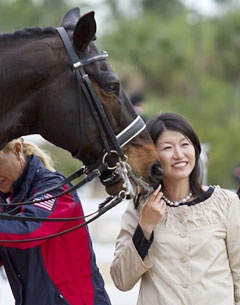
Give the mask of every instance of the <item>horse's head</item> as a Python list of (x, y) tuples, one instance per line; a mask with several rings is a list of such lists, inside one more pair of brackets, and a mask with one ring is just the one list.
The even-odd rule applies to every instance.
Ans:
[[(82, 126), (86, 126), (89, 130), (82, 139), (77, 155), (87, 166), (95, 165), (97, 159), (101, 163), (107, 162), (108, 168), (102, 172), (100, 178), (109, 193), (114, 194), (122, 189), (123, 179), (126, 187), (126, 179), (136, 187), (133, 191), (135, 194), (139, 190), (150, 191), (146, 183), (151, 184), (154, 188), (159, 184), (162, 173), (160, 165), (157, 159), (157, 153), (148, 133), (145, 129), (145, 125), (136, 114), (131, 104), (126, 96), (116, 75), (112, 70), (107, 61), (107, 53), (99, 51), (93, 42), (96, 32), (96, 24), (93, 11), (81, 17), (78, 9), (73, 9), (65, 15), (61, 25), (67, 29), (73, 29), (72, 40), (80, 60), (79, 64), (84, 66), (83, 75), (90, 79), (90, 89), (88, 82), (85, 89), (81, 84), (80, 86), (83, 94), (86, 89), (90, 99), (83, 107), (88, 107), (92, 115), (82, 115)], [(101, 136), (101, 140), (96, 142), (96, 133)], [(121, 135), (123, 139), (121, 144), (118, 140)], [(70, 54), (70, 60), (74, 61)], [(96, 117), (93, 116), (96, 111)]]
[[(5, 136), (0, 137), (1, 142), (5, 142), (22, 135), (34, 133), (39, 133), (50, 142), (67, 150), (74, 156), (81, 160), (89, 170), (96, 168), (101, 168), (101, 180), (109, 194), (116, 195), (123, 189), (129, 189), (131, 183), (131, 190), (128, 196), (132, 197), (140, 192), (147, 193), (157, 186), (160, 182), (162, 173), (155, 147), (141, 119), (137, 116), (118, 79), (107, 61), (107, 53), (98, 49), (94, 43), (96, 31), (96, 24), (93, 11), (81, 17), (79, 9), (75, 8), (65, 15), (58, 31), (47, 29), (37, 34), (30, 31), (26, 34), (8, 38), (8, 45), (12, 39), (15, 48), (6, 45), (1, 53), (4, 58), (2, 70), (7, 78), (8, 82), (2, 82), (2, 100), (13, 105), (4, 107), (6, 114), (1, 114), (3, 119), (0, 127), (6, 131)], [(11, 53), (15, 52), (14, 56), (9, 57), (7, 51), (11, 47)], [(11, 58), (16, 58), (16, 68), (14, 64)], [(12, 114), (12, 122), (8, 121)]]

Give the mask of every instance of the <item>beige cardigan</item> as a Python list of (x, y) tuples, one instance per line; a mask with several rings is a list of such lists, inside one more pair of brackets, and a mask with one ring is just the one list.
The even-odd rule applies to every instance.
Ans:
[(111, 267), (111, 276), (116, 286), (121, 290), (129, 290), (141, 279), (139, 295), (137, 305), (240, 305), (240, 201), (236, 194), (217, 186), (211, 196), (201, 203), (191, 206), (167, 207), (166, 218), (154, 229), (154, 241), (143, 262), (132, 242), (132, 236), (138, 223), (139, 215), (130, 202), (122, 220), (122, 227), (116, 243), (115, 257)]

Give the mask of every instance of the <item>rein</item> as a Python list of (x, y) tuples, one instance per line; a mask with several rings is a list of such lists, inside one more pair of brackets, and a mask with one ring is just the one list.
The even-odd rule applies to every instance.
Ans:
[[(18, 243), (38, 241), (49, 239), (55, 237), (71, 232), (84, 226), (90, 223), (98, 218), (110, 209), (120, 203), (123, 199), (118, 197), (112, 198), (114, 197), (108, 197), (103, 203), (99, 204), (99, 207), (97, 211), (87, 216), (78, 217), (72, 218), (57, 218), (53, 219), (47, 218), (24, 217), (11, 215), (1, 215), (0, 219), (4, 219), (19, 220), (23, 221), (27, 220), (38, 221), (51, 222), (58, 221), (65, 221), (80, 220), (84, 218), (84, 219), (90, 216), (92, 216), (89, 220), (85, 221), (82, 223), (69, 229), (50, 235), (42, 237), (36, 238), (31, 238), (19, 240), (0, 240), (0, 243)], [(94, 216), (91, 215), (97, 214)]]

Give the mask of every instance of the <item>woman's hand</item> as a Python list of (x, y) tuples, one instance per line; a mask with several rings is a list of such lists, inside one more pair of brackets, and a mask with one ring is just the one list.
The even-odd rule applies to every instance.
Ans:
[(151, 194), (144, 205), (139, 223), (146, 238), (149, 239), (156, 225), (162, 220), (165, 213), (166, 208), (166, 204), (164, 200), (162, 198), (163, 194), (161, 191), (161, 185), (159, 185), (157, 189)]

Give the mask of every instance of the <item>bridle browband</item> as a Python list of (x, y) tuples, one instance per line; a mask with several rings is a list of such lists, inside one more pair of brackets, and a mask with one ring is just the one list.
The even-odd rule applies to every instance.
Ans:
[[(27, 220), (53, 222), (58, 221), (65, 221), (85, 219), (95, 214), (90, 220), (86, 220), (79, 225), (65, 231), (54, 234), (49, 236), (38, 238), (22, 240), (0, 240), (0, 242), (14, 243), (21, 242), (27, 242), (47, 239), (67, 233), (79, 228), (93, 221), (110, 209), (126, 198), (133, 198), (136, 192), (131, 185), (130, 179), (137, 181), (137, 185), (143, 189), (148, 193), (153, 189), (140, 178), (136, 177), (132, 170), (131, 166), (127, 162), (127, 156), (123, 153), (122, 148), (145, 129), (146, 125), (142, 118), (138, 116), (125, 128), (116, 136), (103, 109), (102, 105), (97, 96), (88, 75), (85, 73), (84, 66), (93, 63), (97, 61), (106, 60), (108, 56), (107, 52), (103, 51), (99, 54), (80, 59), (74, 49), (66, 30), (61, 26), (57, 30), (63, 42), (73, 71), (76, 77), (77, 83), (78, 98), (82, 94), (84, 95), (97, 125), (104, 148), (104, 155), (90, 168), (84, 167), (67, 178), (61, 183), (43, 192), (35, 194), (28, 200), (24, 202), (8, 204), (11, 206), (16, 206), (31, 204), (38, 202), (34, 199), (41, 195), (58, 188), (84, 174), (88, 176), (87, 177), (66, 191), (51, 197), (56, 198), (76, 189), (95, 178), (100, 176), (105, 170), (109, 170), (114, 171), (116, 175), (120, 175), (123, 180), (123, 186), (124, 190), (120, 192), (117, 196), (109, 196), (104, 202), (99, 205), (98, 211), (91, 214), (91, 215), (72, 218), (55, 218), (47, 219), (39, 217), (23, 217), (12, 215), (0, 215), (0, 219), (12, 219), (25, 221)], [(108, 156), (116, 153), (117, 159), (115, 166), (111, 166), (107, 162)], [(80, 147), (75, 157), (79, 156), (81, 152), (81, 147)], [(80, 133), (83, 129), (81, 125), (83, 120), (80, 119)], [(44, 201), (42, 198), (39, 202)]]

